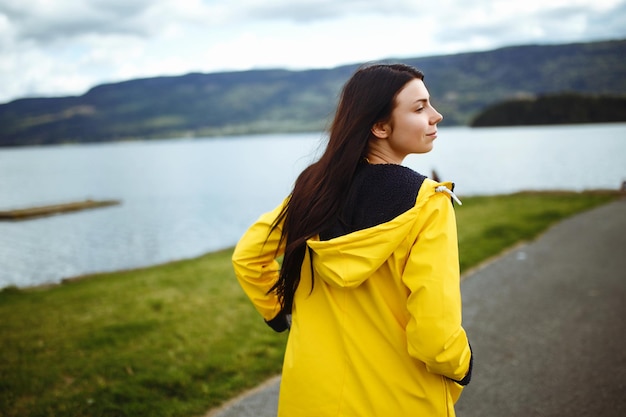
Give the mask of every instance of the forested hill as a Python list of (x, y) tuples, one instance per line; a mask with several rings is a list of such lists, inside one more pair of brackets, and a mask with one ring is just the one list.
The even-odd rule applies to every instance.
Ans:
[[(327, 126), (334, 109), (340, 88), (359, 65), (355, 64), (331, 69), (298, 71), (270, 70), (200, 74), (142, 79), (97, 86), (80, 97), (40, 98), (27, 98), (0, 105), (0, 146), (17, 146), (41, 144), (108, 141), (165, 137), (190, 137), (239, 134), (322, 130)], [(469, 124), (474, 117), (489, 106), (500, 101), (562, 92), (621, 95), (626, 94), (626, 40), (556, 45), (534, 45), (510, 47), (482, 52), (397, 60), (392, 58), (384, 62), (404, 62), (422, 69), (434, 103), (445, 116), (444, 125)]]

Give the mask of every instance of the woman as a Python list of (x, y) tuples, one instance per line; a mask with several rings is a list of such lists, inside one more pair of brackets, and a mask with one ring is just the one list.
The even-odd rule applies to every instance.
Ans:
[[(370, 65), (357, 70), (343, 88), (324, 155), (300, 174), (289, 197), (272, 212), (264, 214), (242, 237), (233, 253), (233, 265), (240, 284), (266, 322), (276, 331), (290, 330), (283, 366), (278, 415), (288, 417), (360, 416), (454, 416), (454, 404), (471, 376), (472, 353), (462, 325), (456, 223), (451, 199), (452, 183), (438, 183), (400, 165), (408, 154), (430, 152), (442, 117), (432, 106), (420, 71), (406, 65)], [(284, 254), (281, 268), (276, 260)]]

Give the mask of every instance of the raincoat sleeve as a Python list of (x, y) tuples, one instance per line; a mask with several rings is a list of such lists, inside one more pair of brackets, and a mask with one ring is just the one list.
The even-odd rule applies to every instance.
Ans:
[(284, 203), (272, 211), (264, 214), (244, 233), (235, 248), (232, 257), (233, 266), (236, 276), (242, 288), (253, 304), (269, 326), (279, 332), (288, 329), (287, 317), (281, 314), (280, 304), (278, 298), (274, 292), (269, 292), (271, 287), (276, 283), (279, 273), (279, 264), (277, 260), (284, 252), (284, 248), (280, 243), (282, 227), (281, 223), (272, 230), (272, 226), (282, 209)]
[(409, 354), (425, 364), (429, 372), (442, 375), (462, 384), (469, 383), (472, 355), (466, 333), (462, 326), (462, 305), (461, 301), (457, 235), (454, 209), (449, 198), (441, 193), (434, 193), (421, 209), (416, 225), (416, 239), (411, 250), (407, 264), (403, 273), (403, 280), (410, 292), (407, 302), (407, 306), (410, 316), (406, 329)]

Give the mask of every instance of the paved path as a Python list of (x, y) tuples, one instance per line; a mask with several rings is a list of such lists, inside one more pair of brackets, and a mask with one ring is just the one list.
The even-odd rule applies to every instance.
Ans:
[[(532, 243), (519, 246), (493, 262), (465, 277), (462, 286), (464, 309), (464, 325), (470, 337), (475, 357), (475, 365), (472, 383), (466, 388), (456, 408), (459, 417), (533, 417), (572, 416), (611, 417), (626, 416), (626, 198), (573, 217), (558, 224)], [(206, 417), (274, 417), (276, 413), (279, 377), (211, 413)]]

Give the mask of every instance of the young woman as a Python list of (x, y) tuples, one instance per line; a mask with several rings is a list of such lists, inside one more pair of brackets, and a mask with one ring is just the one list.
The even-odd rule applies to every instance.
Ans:
[[(283, 366), (278, 415), (288, 417), (363, 416), (454, 416), (454, 404), (471, 376), (472, 353), (462, 325), (457, 236), (451, 183), (438, 183), (400, 165), (408, 154), (430, 152), (437, 135), (437, 125), (443, 118), (432, 105), (420, 71), (402, 64), (365, 66), (356, 71), (344, 87), (323, 156), (300, 174), (290, 195), (277, 209), (260, 217), (241, 238), (233, 254), (233, 264), (239, 282), (262, 317), (276, 331), (290, 330)], [(284, 255), (281, 267), (276, 259)]]

